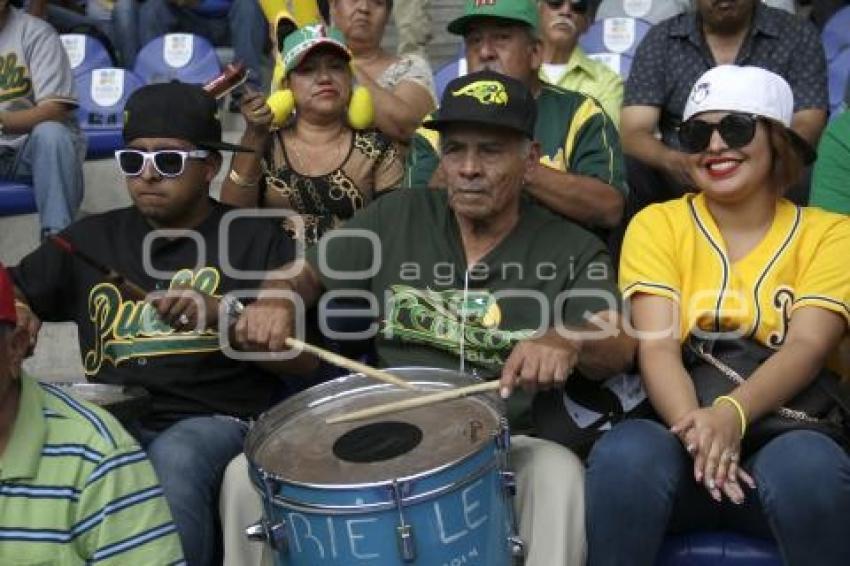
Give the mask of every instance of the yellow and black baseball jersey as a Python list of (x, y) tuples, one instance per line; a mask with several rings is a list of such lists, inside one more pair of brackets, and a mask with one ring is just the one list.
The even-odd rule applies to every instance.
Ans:
[[(625, 299), (636, 293), (646, 293), (670, 298), (680, 305), (680, 335), (683, 340), (694, 328), (709, 332), (738, 332), (772, 348), (779, 348), (785, 340), (790, 318), (795, 309), (805, 306), (815, 306), (838, 313), (850, 323), (850, 272), (847, 261), (850, 256), (850, 218), (813, 208), (798, 207), (785, 200), (779, 201), (774, 222), (765, 237), (744, 257), (732, 262), (727, 255), (724, 241), (702, 195), (687, 195), (679, 199), (650, 206), (639, 213), (629, 225), (623, 247), (620, 274), (620, 285)], [(842, 365), (837, 352), (831, 365), (850, 378), (850, 365), (846, 359)]]

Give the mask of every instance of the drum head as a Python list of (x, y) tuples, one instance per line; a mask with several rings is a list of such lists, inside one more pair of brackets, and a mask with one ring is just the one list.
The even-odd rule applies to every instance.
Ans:
[(453, 371), (425, 368), (405, 368), (388, 370), (415, 385), (419, 391), (406, 391), (391, 385), (382, 384), (358, 374), (346, 376), (314, 387), (280, 404), (262, 416), (248, 435), (245, 451), (250, 461), (265, 472), (281, 480), (299, 484), (341, 486), (369, 484), (410, 477), (452, 464), (475, 453), (498, 433), (500, 428), (499, 400), (493, 395), (479, 395), (347, 423), (329, 425), (324, 421), (334, 416), (378, 405), (472, 384), (478, 381)]

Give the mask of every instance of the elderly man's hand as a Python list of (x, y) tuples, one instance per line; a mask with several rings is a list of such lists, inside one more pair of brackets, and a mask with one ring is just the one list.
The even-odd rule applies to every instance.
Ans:
[(245, 308), (235, 326), (235, 339), (238, 346), (249, 351), (262, 351), (277, 352), (286, 349), (286, 340), (294, 334), (294, 307), (290, 299), (284, 298), (265, 298), (261, 295), (259, 299)]
[(506, 362), (500, 379), (501, 385), (500, 390), (502, 397), (507, 398), (516, 386), (520, 386), (529, 391), (543, 390), (562, 386), (577, 364), (581, 347), (581, 340), (564, 338), (552, 330), (540, 337), (522, 341), (516, 345)]

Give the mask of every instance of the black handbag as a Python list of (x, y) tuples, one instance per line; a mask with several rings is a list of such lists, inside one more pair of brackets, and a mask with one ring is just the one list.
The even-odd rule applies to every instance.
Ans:
[[(792, 430), (807, 429), (827, 434), (847, 450), (850, 445), (850, 393), (841, 385), (839, 376), (824, 367), (810, 385), (777, 410), (748, 425), (746, 434), (742, 441), (743, 454), (751, 454), (775, 437)], [(692, 378), (700, 406), (704, 407), (711, 406), (717, 397), (728, 394), (746, 379), (775, 352), (751, 339), (709, 340), (690, 336), (683, 346), (683, 359), (685, 367)]]
[(627, 418), (655, 418), (655, 414), (645, 393), (639, 376), (631, 374), (623, 374), (602, 382), (593, 381), (575, 373), (567, 381), (564, 388), (538, 392), (534, 397), (531, 413), (534, 429), (537, 436), (560, 444), (570, 449), (582, 458), (586, 457), (596, 440), (614, 425)]

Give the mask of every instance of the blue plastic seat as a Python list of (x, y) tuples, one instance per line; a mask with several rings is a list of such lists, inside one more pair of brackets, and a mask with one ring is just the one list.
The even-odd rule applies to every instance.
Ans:
[(836, 116), (844, 106), (845, 102), (845, 98), (850, 87), (850, 45), (827, 64), (829, 100), (831, 116)]
[(841, 52), (850, 47), (850, 6), (846, 6), (832, 15), (825, 25), (822, 31), (821, 36), (826, 55), (826, 59), (828, 63), (838, 57)]
[(643, 20), (635, 18), (606, 18), (595, 22), (579, 39), (579, 43), (586, 53), (591, 54), (608, 52), (625, 54), (633, 58), (636, 50), (641, 41), (652, 26), (651, 24)]
[(192, 7), (191, 10), (198, 15), (208, 18), (222, 18), (227, 16), (234, 0), (201, 0), (197, 5)]
[(97, 68), (111, 67), (115, 64), (105, 46), (96, 38), (82, 34), (62, 34), (60, 37), (75, 76), (76, 77)]
[(467, 65), (465, 55), (465, 49), (462, 43), (455, 59), (451, 60), (443, 65), (435, 71), (433, 76), (434, 80), (437, 99), (440, 100), (447, 84), (452, 80), (463, 75), (467, 74)]
[(596, 12), (595, 19), (600, 20), (615, 17), (626, 17), (642, 19), (653, 25), (684, 12), (690, 10), (690, 2), (686, 0), (602, 0)]
[(32, 186), (24, 183), (13, 181), (0, 180), (0, 217), (24, 214), (29, 214), (37, 212), (36, 204)]
[(143, 47), (137, 56), (133, 71), (147, 83), (157, 83), (178, 80), (186, 83), (205, 84), (221, 72), (221, 66), (214, 48), (205, 38), (192, 34), (178, 33), (180, 34), (169, 34), (156, 38)]
[(703, 532), (669, 536), (666, 540), (656, 562), (656, 566), (781, 566), (782, 562), (774, 541), (752, 538), (730, 532), (718, 531), (716, 532)]
[(144, 85), (144, 81), (133, 72), (124, 69), (109, 67), (111, 68), (96, 69), (77, 77), (77, 85), (79, 104), (77, 111), (78, 122), (87, 139), (87, 158), (99, 158), (111, 156), (115, 150), (123, 147), (123, 139), (122, 135), (124, 107), (130, 95), (136, 90)]
[(588, 58), (604, 63), (612, 70), (621, 76), (624, 81), (628, 77), (633, 61), (633, 57), (626, 53), (601, 52), (597, 53), (588, 54)]

